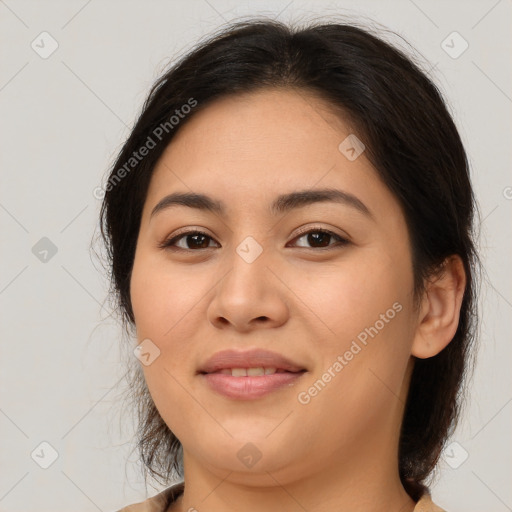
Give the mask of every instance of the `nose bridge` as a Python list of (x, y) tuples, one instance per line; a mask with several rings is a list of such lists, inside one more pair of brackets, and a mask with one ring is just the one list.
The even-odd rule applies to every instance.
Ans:
[(231, 293), (237, 293), (236, 287), (254, 286), (253, 297), (257, 294), (257, 287), (268, 281), (268, 276), (270, 272), (265, 266), (270, 263), (270, 253), (272, 244), (269, 235), (268, 225), (261, 223), (261, 217), (252, 209), (240, 205), (236, 222), (231, 224), (231, 242), (229, 251), (226, 255), (226, 264), (230, 270), (222, 281), (229, 286)]
[[(261, 256), (264, 251), (263, 245), (251, 235), (248, 235), (237, 245), (235, 251), (238, 256), (248, 265), (252, 264), (260, 258), (260, 265), (262, 260)], [(268, 253), (268, 246), (267, 251)]]
[(226, 276), (232, 285), (230, 292), (236, 295), (239, 291), (241, 295), (250, 294), (254, 301), (260, 294), (259, 291), (260, 287), (268, 289), (269, 283), (265, 274), (269, 272), (267, 268), (269, 248), (264, 249), (263, 245), (252, 235), (247, 235), (239, 244), (235, 246), (233, 254), (229, 257), (231, 268), (231, 272)]

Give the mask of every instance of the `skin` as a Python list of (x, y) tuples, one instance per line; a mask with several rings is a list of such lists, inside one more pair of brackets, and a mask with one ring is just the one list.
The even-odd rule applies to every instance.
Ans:
[[(160, 356), (143, 368), (148, 388), (161, 416), (183, 445), (186, 489), (183, 496), (169, 508), (173, 511), (284, 511), (412, 511), (415, 505), (399, 481), (397, 452), (400, 425), (414, 357), (432, 357), (451, 341), (457, 326), (465, 279), (459, 257), (448, 259), (444, 271), (431, 281), (417, 308), (413, 301), (413, 275), (408, 231), (401, 207), (363, 153), (351, 162), (337, 147), (353, 130), (348, 121), (336, 118), (325, 102), (303, 91), (268, 89), (218, 100), (197, 113), (182, 127), (164, 153), (154, 171), (144, 206), (131, 281), (131, 296), (137, 331), (137, 344), (148, 337), (160, 350)], [(256, 400), (233, 400), (213, 392), (195, 373), (203, 362), (219, 350), (261, 348), (281, 353), (309, 370), (295, 383)], [(302, 189), (335, 188), (354, 195), (371, 211), (371, 218), (348, 204), (321, 201), (274, 217), (268, 207), (277, 195)], [(364, 330), (373, 325), (397, 302), (402, 308), (307, 404), (299, 403), (298, 394), (309, 389)], [(177, 205), (150, 217), (152, 209), (167, 194), (177, 191), (203, 193), (226, 203), (226, 216)], [(165, 240), (194, 228), (208, 233), (202, 250), (188, 236), (174, 243), (183, 250), (158, 247)], [(263, 253), (250, 264), (238, 255), (236, 248), (249, 235), (260, 244)], [(338, 246), (336, 237), (326, 238), (322, 245), (297, 232), (301, 228), (327, 229), (350, 241)], [(249, 469), (236, 455), (248, 442), (255, 445), (262, 458)]]

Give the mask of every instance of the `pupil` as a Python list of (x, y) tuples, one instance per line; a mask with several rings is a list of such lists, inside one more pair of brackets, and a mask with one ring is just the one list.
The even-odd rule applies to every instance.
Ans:
[[(332, 236), (327, 233), (310, 233), (308, 236), (308, 243), (310, 243), (310, 245), (315, 246), (315, 243), (320, 243), (321, 247), (330, 245), (329, 244), (329, 237)], [(327, 242), (323, 245), (322, 246), (322, 242)]]
[[(208, 246), (207, 237), (204, 235), (197, 234), (195, 235), (189, 235), (190, 238), (194, 239), (194, 241), (192, 245), (197, 248), (207, 248)], [(202, 242), (196, 243), (198, 238), (202, 238)], [(191, 248), (189, 243), (189, 248)]]

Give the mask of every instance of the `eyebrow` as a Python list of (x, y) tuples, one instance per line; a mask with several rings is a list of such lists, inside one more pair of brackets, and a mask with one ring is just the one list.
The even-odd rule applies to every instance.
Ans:
[[(355, 195), (336, 189), (312, 189), (292, 192), (278, 196), (270, 206), (270, 213), (276, 216), (311, 204), (322, 202), (334, 202), (343, 204), (351, 207), (368, 217), (372, 219), (374, 218), (367, 206), (359, 199)], [(159, 212), (163, 211), (175, 206), (182, 206), (210, 212), (223, 216), (226, 211), (226, 207), (223, 202), (210, 197), (204, 194), (196, 193), (187, 193), (175, 192), (164, 197), (158, 203), (151, 212), (150, 219)]]

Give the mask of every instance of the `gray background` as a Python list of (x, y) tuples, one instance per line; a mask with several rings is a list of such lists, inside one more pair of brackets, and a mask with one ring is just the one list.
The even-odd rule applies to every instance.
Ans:
[[(0, 511), (111, 511), (155, 493), (159, 488), (144, 490), (132, 441), (133, 427), (126, 413), (122, 418), (119, 397), (123, 367), (120, 328), (109, 315), (106, 280), (89, 250), (101, 202), (92, 196), (131, 126), (151, 84), (167, 64), (226, 21), (252, 14), (264, 14), (286, 21), (345, 14), (364, 22), (367, 16), (404, 36), (425, 59), (424, 68), (436, 80), (448, 101), (468, 151), (482, 218), (480, 246), (487, 273), (480, 299), (483, 317), (477, 364), (464, 417), (440, 463), (432, 486), (434, 500), (451, 512), (512, 511), (511, 446), (512, 389), (510, 380), (512, 296), (510, 261), (512, 197), (511, 154), (511, 40), (512, 0), (429, 2), (425, 0), (312, 2), (296, 0), (247, 2), (231, 0), (145, 1), (30, 1), (0, 0), (0, 41), (1, 175), (0, 202), (1, 248), (0, 303), (2, 310), (0, 372)], [(45, 59), (31, 47), (33, 40), (39, 52), (50, 51), (52, 42), (42, 31), (47, 31), (58, 44), (57, 50)], [(445, 52), (459, 53), (465, 43), (457, 36), (441, 43), (456, 30), (470, 46), (457, 59)], [(51, 463), (52, 449), (40, 442), (49, 442), (59, 456), (46, 470), (39, 465)]]

